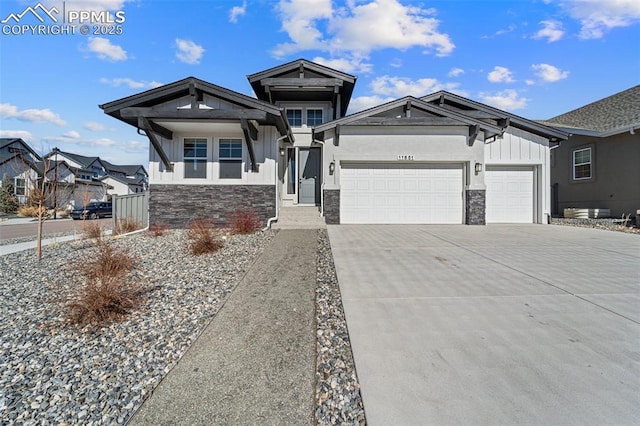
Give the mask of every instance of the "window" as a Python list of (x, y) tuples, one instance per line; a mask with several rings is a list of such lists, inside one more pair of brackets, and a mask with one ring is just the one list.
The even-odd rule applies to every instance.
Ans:
[(307, 126), (312, 127), (319, 125), (323, 123), (323, 110), (321, 109), (307, 109)]
[(287, 148), (287, 159), (288, 163), (287, 172), (287, 194), (295, 194), (296, 171), (295, 150), (294, 148)]
[(301, 127), (302, 125), (302, 110), (300, 109), (287, 109), (286, 112), (287, 118), (291, 127)]
[(22, 196), (26, 195), (26, 180), (21, 178), (15, 178), (14, 185), (14, 194), (18, 196)]
[(205, 139), (188, 138), (184, 140), (184, 178), (206, 178), (207, 150), (207, 140)]
[(592, 177), (591, 168), (592, 165), (591, 148), (577, 150), (573, 152), (573, 171), (575, 180), (588, 179)]
[(220, 139), (219, 144), (220, 179), (238, 179), (242, 177), (242, 141), (239, 139)]

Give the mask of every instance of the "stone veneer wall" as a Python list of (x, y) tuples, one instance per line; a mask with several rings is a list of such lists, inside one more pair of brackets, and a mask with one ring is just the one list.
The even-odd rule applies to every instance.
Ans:
[(323, 207), (325, 220), (326, 224), (340, 224), (340, 190), (323, 190)]
[(466, 225), (485, 225), (486, 223), (485, 219), (486, 207), (486, 190), (466, 190)]
[(164, 224), (174, 228), (184, 228), (190, 220), (196, 218), (204, 218), (212, 220), (217, 226), (225, 226), (233, 212), (238, 209), (244, 211), (253, 210), (266, 226), (268, 218), (275, 216), (275, 185), (178, 185), (150, 184), (149, 215), (150, 225), (157, 224)]

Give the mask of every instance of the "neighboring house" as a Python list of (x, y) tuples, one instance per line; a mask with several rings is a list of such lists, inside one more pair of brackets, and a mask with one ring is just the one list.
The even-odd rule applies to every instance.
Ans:
[(23, 140), (19, 138), (0, 138), (0, 182), (5, 174), (14, 179), (14, 194), (20, 203), (25, 203), (28, 197), (30, 182), (37, 179), (36, 170), (36, 163), (42, 160), (40, 156)]
[(105, 113), (143, 131), (150, 139), (150, 220), (178, 227), (201, 215), (223, 224), (235, 209), (253, 210), (264, 220), (275, 216), (280, 205), (317, 205), (328, 223), (451, 223), (482, 224), (494, 222), (547, 223), (550, 212), (549, 148), (567, 138), (564, 132), (444, 91), (421, 98), (406, 97), (349, 116), (345, 115), (356, 81), (354, 76), (302, 59), (247, 76), (258, 99), (191, 77), (99, 106)]
[(77, 206), (87, 201), (102, 201), (114, 195), (126, 195), (145, 191), (147, 187), (148, 174), (142, 165), (115, 165), (96, 156), (87, 156), (61, 151), (55, 148), (44, 158), (65, 161), (75, 173), (75, 181), (78, 187), (76, 190), (77, 194), (72, 204)]
[(629, 89), (542, 122), (568, 133), (570, 138), (552, 151), (551, 180), (553, 187), (553, 214), (562, 215), (564, 208), (610, 209), (612, 218), (624, 215), (635, 215), (640, 208), (640, 84)]

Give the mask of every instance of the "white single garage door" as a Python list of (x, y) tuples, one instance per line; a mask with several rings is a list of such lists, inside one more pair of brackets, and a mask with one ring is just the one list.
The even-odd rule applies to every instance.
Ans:
[(485, 176), (486, 190), (486, 223), (533, 223), (534, 219), (534, 168), (525, 166), (486, 166)]
[(341, 168), (340, 218), (342, 224), (461, 224), (463, 219), (463, 170), (461, 164), (423, 164), (419, 163), (403, 164), (392, 163), (348, 164), (342, 163)]

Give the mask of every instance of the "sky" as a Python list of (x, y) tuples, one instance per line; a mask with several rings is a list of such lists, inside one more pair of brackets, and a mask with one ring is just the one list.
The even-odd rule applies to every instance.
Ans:
[(423, 96), (443, 89), (530, 119), (547, 119), (640, 84), (640, 0), (427, 0), (419, 1), (397, 0), (218, 0), (43, 0), (39, 1), (1, 0), (0, 11), (0, 137), (21, 137), (42, 154), (56, 147), (63, 151), (100, 157), (117, 164), (148, 164), (149, 141), (132, 127), (104, 114), (99, 105), (191, 76), (254, 97), (246, 76), (302, 57), (358, 77), (348, 114), (408, 95)]

